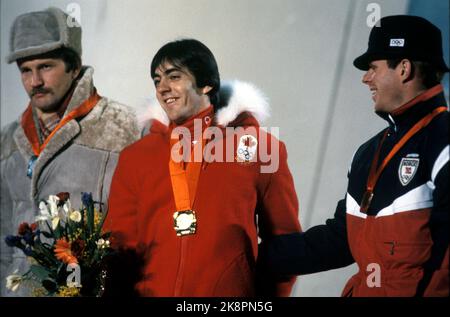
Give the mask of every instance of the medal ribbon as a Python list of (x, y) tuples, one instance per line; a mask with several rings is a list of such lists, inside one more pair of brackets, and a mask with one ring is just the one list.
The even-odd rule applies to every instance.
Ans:
[(35, 156), (39, 156), (39, 155), (45, 148), (55, 134), (60, 129), (68, 122), (73, 119), (81, 117), (89, 113), (92, 109), (98, 102), (101, 98), (94, 88), (94, 91), (92, 95), (78, 107), (72, 111), (67, 115), (61, 119), (59, 123), (46, 139), (42, 145), (40, 144), (39, 139), (33, 118), (32, 109), (31, 104), (29, 104), (22, 118), (21, 124), (28, 139), (31, 144)]
[[(177, 211), (192, 210), (196, 195), (198, 182), (203, 160), (203, 149), (205, 148), (206, 140), (202, 138), (202, 141), (198, 140), (191, 148), (190, 162), (175, 162), (170, 154), (169, 168), (174, 198)], [(196, 162), (194, 159), (194, 154), (201, 145), (201, 156), (200, 161)], [(171, 138), (170, 142), (171, 148), (180, 140)]]
[[(169, 163), (169, 167), (175, 203), (177, 211), (191, 210), (195, 199), (196, 191), (202, 163), (202, 161), (196, 163), (193, 159), (193, 155), (195, 147), (196, 146), (202, 145), (202, 143), (198, 142), (197, 143), (191, 153), (191, 160), (185, 169), (185, 162), (174, 162), (171, 156)], [(172, 147), (176, 142), (171, 142)]]
[(401, 139), (393, 148), (386, 157), (378, 168), (377, 167), (382, 145), (387, 135), (388, 129), (384, 134), (379, 144), (373, 161), (371, 165), (367, 183), (366, 190), (361, 203), (361, 207), (360, 212), (366, 213), (373, 197), (373, 191), (376, 184), (382, 172), (389, 162), (393, 157), (403, 146), (410, 138), (423, 128), (427, 126), (436, 116), (442, 112), (447, 111), (447, 107), (438, 107), (433, 111), (423, 118), (412, 127)]

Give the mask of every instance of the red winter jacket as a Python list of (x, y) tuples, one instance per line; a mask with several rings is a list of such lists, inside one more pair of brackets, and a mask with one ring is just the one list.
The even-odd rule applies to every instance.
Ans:
[[(305, 232), (278, 236), (260, 248), (260, 258), (264, 258), (271, 270), (280, 274), (310, 274), (343, 267), (356, 262), (360, 270), (346, 283), (342, 296), (368, 297), (373, 296), (418, 296), (449, 297), (449, 291), (449, 133), (449, 118), (442, 86), (438, 84), (391, 113), (378, 113), (390, 123), (387, 128), (360, 146), (354, 155), (348, 175), (349, 180), (346, 197), (338, 202), (334, 218), (327, 220), (325, 224), (312, 227)], [(416, 124), (431, 114), (437, 114), (432, 120), (404, 143), (388, 162), (375, 185), (371, 202), (364, 213), (364, 198), (370, 169), (377, 151), (379, 155), (378, 162), (382, 162)]]
[[(258, 248), (258, 236), (263, 240), (272, 235), (300, 231), (298, 216), (298, 203), (292, 177), (288, 168), (285, 145), (268, 133), (257, 129), (258, 148), (264, 145), (264, 138), (268, 139), (269, 153), (275, 144), (279, 149), (272, 152), (279, 155), (279, 168), (273, 173), (261, 173), (261, 165), (268, 165), (259, 160), (255, 162), (238, 162), (237, 156), (239, 136), (226, 135), (224, 139), (235, 138), (232, 156), (234, 162), (203, 162), (193, 209), (197, 218), (197, 230), (196, 234), (180, 237), (175, 234), (173, 214), (176, 210), (169, 171), (170, 135), (172, 127), (164, 125), (165, 119), (154, 119), (149, 134), (123, 151), (112, 181), (106, 225), (113, 233), (113, 242), (117, 248), (124, 247), (134, 250), (142, 257), (143, 265), (140, 278), (134, 286), (141, 296), (252, 296), (260, 292), (255, 286), (266, 288), (272, 286), (272, 295), (288, 296), (295, 279), (273, 283), (268, 275), (260, 276), (255, 272)], [(210, 120), (225, 134), (225, 127), (260, 127), (256, 119), (258, 104), (266, 105), (253, 87), (243, 83), (235, 83), (230, 103), (215, 115), (212, 106), (182, 125), (192, 130), (193, 119)], [(252, 108), (242, 103), (242, 100), (253, 100)], [(222, 143), (225, 156), (227, 141)]]
[[(353, 257), (358, 264), (359, 270), (347, 283), (342, 295), (349, 296), (449, 296), (449, 226), (448, 174), (449, 160), (448, 113), (442, 85), (437, 85), (418, 96), (388, 115), (384, 113), (378, 114), (389, 122), (389, 127), (362, 145), (355, 154), (349, 173), (349, 182), (346, 198), (346, 223), (349, 246)], [(443, 112), (439, 114), (428, 124), (411, 137), (389, 161), (376, 184), (372, 201), (366, 214), (361, 212), (362, 199), (372, 162), (379, 145), (381, 142), (379, 162), (382, 162), (388, 154), (419, 121), (437, 110), (442, 107)]]

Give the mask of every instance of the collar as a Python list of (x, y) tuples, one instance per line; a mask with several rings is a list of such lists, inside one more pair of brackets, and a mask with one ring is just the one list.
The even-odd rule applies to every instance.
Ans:
[(171, 122), (169, 126), (169, 137), (171, 134), (173, 129), (177, 127), (184, 127), (188, 129), (189, 129), (192, 139), (194, 136), (194, 125), (196, 118), (198, 121), (198, 119), (202, 120), (202, 132), (204, 131), (206, 127), (210, 125), (214, 117), (214, 109), (212, 105), (209, 105), (206, 109), (200, 112), (186, 120), (185, 122), (179, 125), (174, 124), (176, 123)]
[(388, 122), (390, 127), (391, 131), (396, 132), (409, 128), (429, 113), (438, 107), (442, 106), (446, 106), (446, 101), (443, 92), (443, 86), (439, 84), (422, 93), (390, 113), (384, 112), (376, 112), (379, 116)]

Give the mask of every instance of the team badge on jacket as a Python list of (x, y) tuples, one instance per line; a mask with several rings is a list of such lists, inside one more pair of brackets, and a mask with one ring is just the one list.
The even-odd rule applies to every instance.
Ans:
[(237, 161), (247, 163), (253, 160), (256, 156), (257, 147), (258, 143), (257, 139), (252, 135), (246, 134), (248, 135), (244, 135), (240, 138), (237, 150)]
[(406, 157), (407, 158), (402, 158), (402, 159), (400, 163), (398, 174), (399, 172), (399, 179), (402, 185), (405, 186), (412, 180), (416, 173), (418, 168), (420, 159), (411, 154)]

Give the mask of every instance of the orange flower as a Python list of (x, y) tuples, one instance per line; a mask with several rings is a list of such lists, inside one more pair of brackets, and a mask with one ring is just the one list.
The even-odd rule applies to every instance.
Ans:
[(70, 243), (68, 242), (64, 239), (60, 239), (56, 241), (55, 248), (54, 252), (57, 259), (62, 261), (65, 263), (70, 264), (74, 263), (77, 264), (78, 262), (77, 258), (72, 254), (71, 247)]

